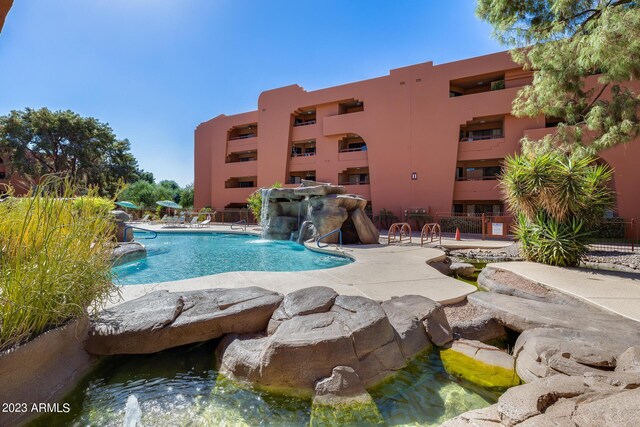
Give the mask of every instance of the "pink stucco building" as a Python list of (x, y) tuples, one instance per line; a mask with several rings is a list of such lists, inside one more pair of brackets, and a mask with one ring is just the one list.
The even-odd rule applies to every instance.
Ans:
[[(314, 91), (306, 91), (297, 84), (267, 91), (258, 96), (258, 110), (229, 116), (221, 115), (199, 125), (195, 132), (195, 204), (197, 208), (208, 206), (219, 209), (245, 206), (247, 196), (258, 188), (271, 186), (275, 181), (293, 186), (303, 178), (346, 185), (351, 193), (360, 194), (370, 200), (373, 213), (387, 208), (399, 215), (406, 209), (425, 209), (431, 213), (452, 212), (477, 213), (502, 211), (503, 207), (496, 179), (501, 160), (508, 154), (517, 152), (522, 136), (539, 137), (553, 130), (553, 124), (543, 117), (517, 118), (511, 115), (511, 103), (519, 89), (531, 81), (531, 76), (511, 61), (508, 53), (504, 52), (438, 65), (429, 62), (391, 70), (387, 76)], [(604, 152), (601, 157), (615, 168), (615, 187), (618, 194), (617, 214), (624, 217), (640, 219), (640, 198), (635, 187), (640, 183), (640, 170), (633, 159), (640, 159), (640, 143), (635, 142)]]

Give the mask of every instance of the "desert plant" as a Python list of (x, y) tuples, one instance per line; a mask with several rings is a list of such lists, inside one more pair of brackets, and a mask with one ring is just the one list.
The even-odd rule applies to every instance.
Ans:
[[(261, 217), (262, 201), (262, 188), (257, 190), (253, 193), (247, 198), (247, 207), (252, 213), (255, 219), (259, 221)], [(282, 184), (277, 180), (270, 188), (282, 188)]]
[(555, 149), (525, 148), (522, 155), (506, 157), (500, 183), (510, 209), (518, 214), (518, 222), (516, 235), (522, 243), (523, 254), (528, 260), (554, 265), (577, 265), (587, 250), (587, 241), (591, 233), (587, 230), (600, 222), (605, 212), (615, 204), (614, 192), (607, 186), (614, 172), (606, 165), (597, 164), (594, 158), (567, 153)]
[(9, 197), (0, 204), (0, 351), (24, 342), (49, 329), (97, 310), (115, 289), (112, 283), (111, 256), (113, 245), (114, 223), (109, 213), (110, 201), (97, 201), (97, 189), (89, 190), (87, 198), (73, 199), (77, 189), (68, 181), (59, 178), (47, 177), (24, 198)]

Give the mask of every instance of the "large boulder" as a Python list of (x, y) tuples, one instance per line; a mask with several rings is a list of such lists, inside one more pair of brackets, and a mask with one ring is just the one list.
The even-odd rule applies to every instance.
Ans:
[(597, 331), (628, 330), (637, 328), (637, 323), (631, 320), (615, 314), (598, 310), (588, 310), (580, 307), (556, 304), (489, 292), (477, 292), (468, 296), (467, 300), (471, 303), (486, 309), (491, 316), (497, 319), (505, 326), (513, 330), (520, 332), (530, 329), (548, 327), (554, 327)]
[(279, 240), (288, 240), (290, 237), (292, 232), (296, 230), (298, 221), (297, 218), (288, 216), (269, 216), (269, 222), (266, 234), (266, 237)]
[(130, 242), (124, 243), (124, 242), (118, 244), (114, 249), (112, 253), (112, 264), (116, 266), (142, 259), (146, 258), (147, 254), (145, 246), (140, 243), (136, 242)]
[[(564, 293), (550, 289), (515, 274), (511, 272), (502, 270), (488, 265), (479, 274), (477, 280), (478, 288), (487, 291), (527, 299), (556, 304), (573, 306), (588, 311), (600, 311), (600, 310)], [(511, 285), (513, 280), (528, 285), (522, 288)]]
[(515, 358), (499, 348), (485, 344), (479, 341), (460, 339), (454, 341), (440, 352), (443, 364), (448, 373), (463, 378), (468, 381), (483, 387), (494, 388), (507, 388), (520, 384), (520, 380), (515, 370)]
[[(237, 336), (227, 336), (220, 344), (217, 351), (222, 373), (237, 380), (245, 381), (267, 387), (274, 387), (312, 393), (318, 380), (330, 377), (335, 366), (345, 366), (353, 369), (366, 387), (375, 385), (405, 366), (410, 358), (429, 347), (430, 341), (446, 342), (446, 327), (436, 325), (436, 321), (447, 323), (439, 309), (440, 305), (426, 298), (414, 296), (404, 301), (399, 299), (381, 304), (367, 298), (356, 296), (338, 296), (327, 288), (313, 288), (289, 293), (270, 319), (267, 335), (247, 337)], [(434, 337), (430, 340), (426, 324)]]
[[(347, 209), (336, 204), (322, 203), (327, 199), (323, 198), (311, 200), (310, 217), (319, 235), (322, 236), (336, 229), (341, 229), (344, 222), (347, 219), (348, 215)], [(322, 241), (333, 244), (340, 242), (338, 232), (332, 235), (327, 237)]]
[(366, 215), (362, 209), (358, 208), (351, 213), (351, 218), (355, 226), (359, 239), (362, 244), (379, 244), (379, 231), (370, 219)]
[(352, 425), (378, 425), (383, 423), (383, 419), (373, 399), (364, 386), (357, 373), (351, 367), (343, 366), (338, 366), (333, 369), (331, 376), (321, 380), (316, 383), (312, 406), (310, 421), (310, 426), (314, 427), (323, 426), (327, 427), (347, 424)]
[(175, 293), (164, 290), (152, 292), (140, 298), (117, 305), (103, 311), (92, 322), (85, 347), (88, 352), (98, 355), (151, 353), (182, 345), (210, 340), (231, 333), (253, 333), (265, 330), (271, 316), (283, 299), (282, 295), (257, 287), (234, 289), (216, 289)]
[(393, 327), (396, 334), (396, 338), (407, 361), (433, 344), (440, 346), (444, 345), (452, 340), (452, 332), (442, 305), (425, 297), (416, 295), (407, 295), (382, 302), (381, 305)]
[(129, 242), (133, 240), (133, 229), (127, 227), (126, 222), (130, 221), (130, 216), (125, 212), (121, 210), (114, 210), (110, 212), (113, 217), (116, 223), (116, 242)]
[(454, 262), (449, 267), (452, 272), (458, 276), (466, 278), (472, 278), (475, 272), (475, 267), (471, 264), (462, 262)]

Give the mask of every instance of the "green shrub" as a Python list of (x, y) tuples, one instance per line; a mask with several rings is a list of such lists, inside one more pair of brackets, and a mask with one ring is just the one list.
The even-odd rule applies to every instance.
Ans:
[(580, 260), (588, 251), (587, 242), (590, 232), (584, 230), (582, 221), (575, 219), (564, 222), (559, 222), (546, 216), (541, 212), (533, 222), (529, 221), (522, 213), (518, 217), (518, 223), (515, 229), (515, 234), (522, 244), (521, 252), (525, 259), (550, 265), (561, 266), (574, 266), (579, 264)]
[[(252, 213), (256, 221), (260, 221), (261, 216), (262, 200), (262, 189), (258, 189), (258, 190), (251, 194), (247, 199), (249, 209)], [(282, 188), (282, 184), (280, 182), (276, 181), (271, 188)]]
[(109, 199), (101, 197), (97, 197), (81, 196), (83, 197), (78, 197), (73, 200), (73, 208), (75, 212), (87, 215), (106, 215), (116, 207), (113, 201)]
[(0, 350), (10, 348), (54, 327), (98, 309), (115, 289), (112, 284), (111, 257), (115, 224), (108, 211), (110, 206), (97, 198), (97, 190), (90, 190), (89, 195), (80, 199), (71, 199), (77, 190), (68, 182), (55, 178), (48, 178), (23, 198), (9, 198), (0, 204)]
[(604, 213), (614, 205), (615, 200), (613, 191), (607, 186), (614, 173), (608, 166), (597, 164), (594, 158), (575, 155), (544, 147), (525, 149), (524, 154), (506, 158), (500, 183), (505, 195), (506, 200), (512, 211), (518, 213), (518, 223), (515, 235), (521, 240), (523, 256), (529, 260), (553, 265), (566, 266), (578, 265), (582, 256), (586, 253), (588, 240), (593, 234), (588, 230), (593, 230), (601, 224)]

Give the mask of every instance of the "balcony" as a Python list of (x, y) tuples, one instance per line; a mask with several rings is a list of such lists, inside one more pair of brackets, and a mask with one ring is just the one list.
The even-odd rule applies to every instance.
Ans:
[(253, 124), (242, 125), (233, 127), (228, 131), (227, 138), (228, 141), (232, 141), (243, 140), (257, 137), (258, 133), (258, 123), (251, 123)]
[(310, 108), (306, 109), (301, 109), (294, 115), (294, 119), (293, 126), (296, 127), (308, 126), (316, 124), (316, 112), (315, 108)]
[(466, 142), (483, 141), (504, 138), (504, 116), (491, 116), (489, 117), (479, 117), (466, 122), (465, 125), (460, 126), (460, 132), (459, 142)]
[(463, 78), (450, 81), (450, 88), (449, 97), (455, 97), (463, 96), (505, 89), (505, 77), (504, 73), (491, 73), (493, 74), (488, 74)]
[(368, 124), (366, 119), (368, 115), (363, 111), (339, 115), (323, 117), (323, 136), (345, 135), (357, 132), (361, 129), (368, 129)]
[(255, 188), (257, 184), (257, 176), (248, 176), (246, 177), (231, 177), (225, 181), (225, 188)]
[(287, 184), (300, 184), (302, 180), (311, 180), (316, 181), (316, 170), (307, 170), (309, 171), (290, 172), (287, 182)]
[(250, 150), (243, 152), (235, 152), (227, 155), (225, 162), (228, 163), (241, 163), (248, 162), (257, 161), (257, 150)]
[(455, 181), (454, 186), (453, 199), (461, 201), (470, 200), (501, 200), (501, 194), (498, 186), (498, 182), (494, 179), (489, 179), (487, 180), (459, 180)]
[(352, 185), (356, 186), (363, 185), (370, 185), (369, 176), (369, 167), (362, 167), (360, 168), (348, 168), (344, 170), (339, 174), (338, 179), (339, 185), (343, 185), (348, 186)]
[(339, 115), (348, 114), (364, 111), (364, 102), (355, 99), (351, 99), (353, 100), (346, 101), (339, 104)]
[(307, 141), (301, 141), (293, 142), (292, 145), (291, 157), (304, 157), (315, 156), (316, 152), (316, 140), (309, 140)]

